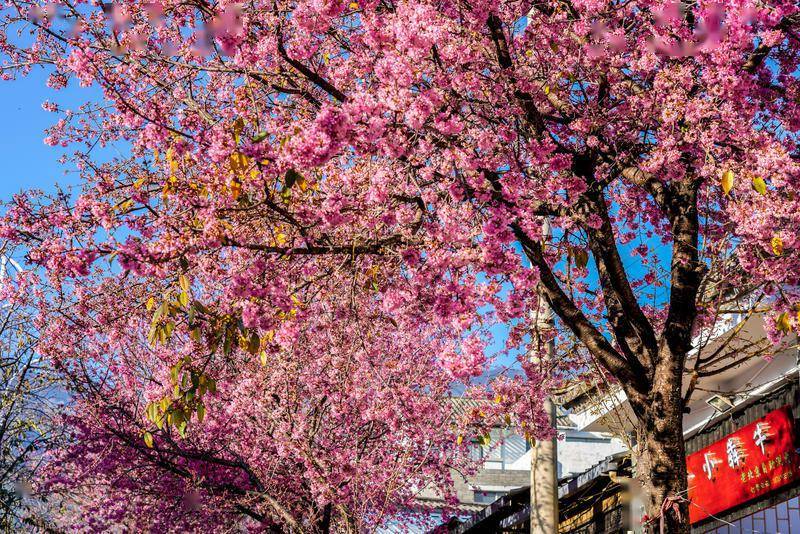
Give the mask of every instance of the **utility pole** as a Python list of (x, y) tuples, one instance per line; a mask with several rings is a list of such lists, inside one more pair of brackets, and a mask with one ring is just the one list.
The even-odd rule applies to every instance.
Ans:
[[(549, 396), (545, 401), (544, 409), (549, 413), (550, 423), (554, 432), (553, 439), (536, 442), (533, 446), (531, 465), (530, 490), (530, 534), (554, 534), (558, 532), (558, 487), (556, 407)], [(540, 294), (536, 314), (533, 318), (532, 341), (539, 351), (544, 348), (542, 356), (532, 354), (532, 358), (541, 358), (540, 365), (544, 368), (552, 367), (555, 349), (554, 341), (549, 334), (542, 340), (542, 333), (551, 332), (554, 327), (552, 312), (545, 298)], [(542, 239), (543, 245), (549, 240), (551, 233), (549, 219), (544, 219), (542, 227)]]

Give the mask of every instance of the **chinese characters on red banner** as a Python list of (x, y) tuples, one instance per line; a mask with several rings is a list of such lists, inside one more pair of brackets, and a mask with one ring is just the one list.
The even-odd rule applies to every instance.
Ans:
[(785, 406), (742, 428), (709, 446), (687, 457), (688, 497), (690, 501), (690, 521), (694, 523), (752, 499), (800, 478), (800, 466), (796, 451), (793, 418), (790, 408)]

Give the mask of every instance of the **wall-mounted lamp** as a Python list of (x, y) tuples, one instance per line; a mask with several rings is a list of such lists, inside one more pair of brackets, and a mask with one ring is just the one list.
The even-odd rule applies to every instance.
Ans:
[(732, 399), (726, 396), (716, 394), (705, 401), (716, 410), (716, 411), (720, 413), (724, 413), (730, 411), (734, 406)]

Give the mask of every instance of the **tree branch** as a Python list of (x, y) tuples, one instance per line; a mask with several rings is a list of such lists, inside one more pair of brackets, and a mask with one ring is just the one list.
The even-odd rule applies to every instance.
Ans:
[(609, 312), (609, 320), (617, 341), (629, 360), (637, 359), (648, 371), (652, 370), (658, 347), (655, 332), (650, 322), (644, 314), (632, 289), (624, 266), (619, 254), (608, 212), (606, 201), (601, 192), (591, 190), (586, 194), (587, 201), (580, 206), (587, 213), (593, 213), (600, 216), (603, 225), (598, 229), (585, 228), (598, 272), (605, 304)]
[(629, 361), (621, 356), (562, 289), (543, 255), (541, 243), (531, 239), (518, 223), (512, 222), (510, 227), (521, 244), (524, 252), (531, 262), (538, 270), (544, 295), (552, 309), (573, 333), (601, 363), (621, 381), (630, 397), (639, 398), (648, 391), (645, 372), (638, 361)]

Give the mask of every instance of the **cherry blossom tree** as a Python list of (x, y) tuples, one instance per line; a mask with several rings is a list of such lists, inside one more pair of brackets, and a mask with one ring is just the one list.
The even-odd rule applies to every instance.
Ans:
[[(154, 281), (139, 283), (105, 278), (95, 287), (79, 286), (85, 297), (61, 302), (60, 310), (49, 317), (44, 333), (50, 348), (39, 349), (69, 377), (72, 402), (61, 420), (72, 436), (53, 452), (37, 490), (66, 511), (54, 514), (57, 526), (102, 531), (121, 527), (135, 531), (203, 531), (213, 524), (215, 530), (297, 532), (364, 531), (388, 521), (425, 520), (414, 500), (422, 489), (435, 490), (452, 502), (452, 477), (468, 474), (475, 468), (468, 453), (469, 439), (489, 432), (485, 425), (501, 407), (493, 403), (485, 414), (457, 418), (449, 401), (452, 379), (434, 359), (453, 350), (448, 340), (420, 330), (419, 336), (385, 335), (395, 329), (378, 310), (367, 316), (365, 305), (356, 312), (296, 303), (280, 326), (260, 338), (256, 332), (205, 306), (171, 280), (160, 288), (167, 298), (153, 307), (168, 319), (152, 322), (146, 305), (130, 308), (129, 301), (146, 302)], [(216, 342), (193, 337), (200, 323), (207, 332), (215, 321), (222, 322), (219, 354), (208, 347)], [(147, 342), (148, 328), (156, 331), (157, 343)], [(203, 285), (222, 282), (216, 271)]]
[[(104, 96), (71, 111), (46, 103), (60, 118), (45, 139), (49, 144), (82, 147), (74, 156), (84, 176), (84, 192), (75, 198), (19, 196), (10, 209), (2, 235), (28, 244), (31, 260), (45, 267), (54, 286), (74, 280), (63, 295), (83, 302), (70, 305), (103, 324), (138, 317), (129, 327), (159, 347), (182, 335), (192, 340), (154, 358), (155, 383), (168, 388), (165, 372), (187, 356), (191, 362), (178, 370), (180, 410), (164, 428), (178, 428), (197, 414), (199, 380), (218, 380), (235, 351), (266, 352), (266, 368), (299, 365), (314, 375), (314, 355), (335, 359), (324, 338), (337, 335), (341, 344), (365, 339), (366, 347), (342, 349), (362, 359), (375, 350), (387, 357), (399, 348), (405, 367), (432, 357), (448, 378), (466, 379), (482, 372), (491, 324), (510, 324), (507, 350), (537, 353), (537, 343), (555, 336), (568, 351), (526, 365), (530, 389), (509, 386), (498, 401), (537, 434), (543, 426), (533, 388), (581, 369), (588, 357), (603, 366), (623, 388), (636, 415), (638, 473), (648, 491), (651, 518), (678, 502), (664, 518), (670, 532), (687, 532), (681, 417), (699, 377), (738, 364), (743, 356), (735, 349), (688, 359), (699, 333), (734, 305), (766, 307), (773, 342), (797, 329), (798, 209), (798, 7), (794, 1), (689, 2), (568, 0), (483, 2), (404, 0), (197, 2), (8, 3), (2, 15), (6, 77), (46, 66), (51, 87), (96, 86)], [(86, 301), (109, 295), (99, 269), (106, 259), (116, 275), (116, 299), (98, 317)], [(527, 336), (541, 296), (556, 315), (556, 330), (543, 335)], [(53, 341), (81, 335), (86, 319), (54, 327)], [(147, 395), (150, 422), (171, 414), (152, 389)], [(173, 444), (148, 429), (152, 457)], [(91, 357), (102, 361), (120, 349), (98, 346)], [(224, 417), (224, 406), (208, 407), (207, 422)], [(125, 367), (152, 360), (139, 348)], [(111, 159), (96, 152), (113, 145), (125, 154)], [(257, 377), (243, 364), (235, 372), (268, 382), (278, 377)], [(331, 486), (310, 484), (308, 492), (326, 494)], [(541, 239), (544, 220), (552, 224), (552, 237)], [(246, 387), (273, 389), (276, 382)], [(269, 410), (285, 410), (286, 398)], [(118, 403), (130, 409), (132, 397)]]

